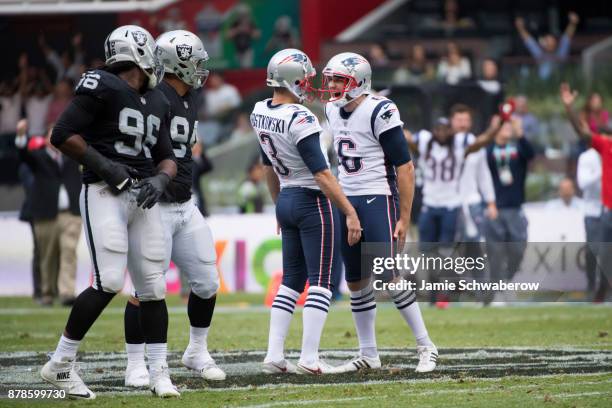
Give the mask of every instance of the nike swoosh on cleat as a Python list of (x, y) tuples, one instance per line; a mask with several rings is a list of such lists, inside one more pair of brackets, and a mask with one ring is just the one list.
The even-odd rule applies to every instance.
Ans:
[(320, 368), (319, 368), (315, 370), (310, 369), (304, 366), (300, 365), (301, 368), (313, 374), (322, 374), (322, 372)]
[(287, 368), (286, 367), (282, 367), (277, 365), (273, 363), (269, 363), (269, 364), (283, 372), (287, 372)]

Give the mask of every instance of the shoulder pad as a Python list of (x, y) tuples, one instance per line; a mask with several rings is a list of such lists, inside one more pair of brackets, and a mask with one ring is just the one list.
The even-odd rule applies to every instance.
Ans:
[(89, 95), (102, 100), (108, 100), (111, 95), (127, 86), (125, 82), (114, 74), (101, 70), (92, 70), (84, 73), (75, 88), (75, 95)]

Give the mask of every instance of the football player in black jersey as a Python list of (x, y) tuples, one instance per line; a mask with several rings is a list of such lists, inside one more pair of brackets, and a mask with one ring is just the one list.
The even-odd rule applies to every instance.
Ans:
[(124, 284), (126, 265), (141, 302), (140, 322), (146, 344), (151, 373), (150, 386), (154, 394), (164, 397), (180, 396), (170, 379), (166, 361), (168, 316), (165, 301), (164, 259), (165, 247), (160, 209), (156, 203), (177, 171), (169, 134), (169, 102), (162, 92), (154, 88), (163, 76), (163, 69), (157, 57), (154, 39), (145, 29), (135, 26), (123, 26), (113, 31), (105, 41), (106, 69), (86, 72), (76, 87), (76, 95), (58, 120), (51, 137), (52, 143), (64, 153), (84, 166), (80, 205), (94, 272), (93, 284), (78, 296), (72, 309), (63, 334), (51, 359), (40, 371), (43, 379), (65, 391), (69, 397), (91, 399), (96, 396), (84, 383), (73, 366), (79, 344), (102, 311)]
[[(178, 169), (176, 177), (168, 184), (159, 204), (166, 236), (166, 266), (172, 260), (187, 278), (191, 289), (188, 304), (188, 314), (190, 322), (190, 341), (182, 359), (183, 364), (208, 380), (225, 380), (225, 374), (215, 363), (207, 349), (207, 336), (213, 314), (219, 282), (216, 266), (216, 256), (213, 237), (209, 226), (193, 201), (191, 189), (193, 162), (190, 149), (197, 140), (197, 91), (206, 81), (208, 73), (204, 66), (209, 57), (200, 39), (192, 33), (184, 30), (163, 33), (157, 40), (158, 54), (165, 70), (164, 80), (156, 87), (170, 100), (170, 134)], [(138, 323), (139, 310), (138, 300), (132, 296), (126, 305), (125, 316), (125, 334), (128, 363), (125, 374), (125, 386), (141, 387), (149, 384), (149, 375), (145, 362), (145, 339)]]

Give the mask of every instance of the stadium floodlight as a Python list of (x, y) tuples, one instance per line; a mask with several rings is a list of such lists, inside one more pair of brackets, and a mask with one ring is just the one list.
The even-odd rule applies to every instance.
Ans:
[(0, 0), (0, 15), (47, 14), (93, 13), (140, 11), (155, 11), (174, 3), (178, 0), (70, 0)]

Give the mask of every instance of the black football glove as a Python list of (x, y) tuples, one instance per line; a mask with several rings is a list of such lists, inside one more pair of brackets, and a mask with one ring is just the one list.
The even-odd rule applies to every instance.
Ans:
[(161, 172), (156, 175), (142, 180), (135, 185), (135, 188), (140, 188), (140, 191), (137, 197), (137, 205), (145, 209), (150, 209), (158, 202), (170, 181), (170, 176), (163, 172)]
[(135, 182), (139, 175), (137, 170), (124, 164), (115, 162), (103, 156), (96, 150), (92, 147), (88, 146), (81, 160), (84, 165), (95, 173), (108, 184), (113, 194), (118, 194), (130, 188)]

